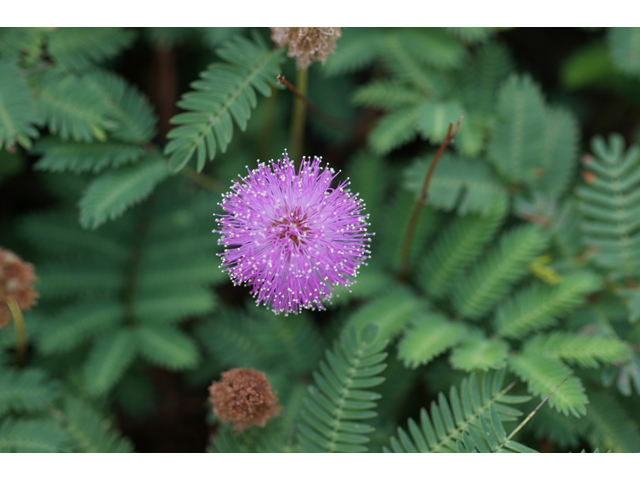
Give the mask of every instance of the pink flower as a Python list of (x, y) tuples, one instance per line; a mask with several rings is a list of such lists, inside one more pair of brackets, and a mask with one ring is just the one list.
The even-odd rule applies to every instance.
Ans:
[(303, 158), (298, 174), (285, 150), (284, 158), (268, 165), (261, 163), (239, 182), (234, 183), (230, 192), (224, 196), (221, 206), (228, 213), (218, 217), (220, 238), (219, 243), (227, 248), (220, 255), (223, 260), (221, 268), (229, 272), (234, 285), (251, 285), (257, 305), (264, 304), (271, 307), (275, 313), (298, 313), (303, 309), (324, 309), (323, 302), (330, 301), (335, 286), (340, 284), (346, 287), (353, 283), (359, 267), (369, 256), (367, 225), (368, 215), (363, 215), (364, 203), (348, 190), (349, 180), (342, 181), (335, 189), (330, 187), (332, 181), (337, 175), (333, 169), (320, 167), (321, 159), (315, 156), (313, 160)]

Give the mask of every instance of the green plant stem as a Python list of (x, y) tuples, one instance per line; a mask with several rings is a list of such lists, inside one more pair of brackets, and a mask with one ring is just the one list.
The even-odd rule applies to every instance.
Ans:
[(270, 87), (271, 94), (266, 101), (262, 119), (262, 123), (259, 135), (256, 142), (256, 158), (260, 159), (264, 159), (268, 156), (276, 122), (275, 121), (278, 92), (278, 88)]
[(184, 176), (203, 187), (213, 191), (219, 193), (223, 192), (225, 190), (223, 185), (215, 179), (205, 174), (196, 172), (195, 170), (189, 167), (185, 167), (179, 172)]
[[(304, 135), (305, 115), (306, 111), (305, 104), (300, 98), (295, 98), (293, 105), (290, 139), (291, 147), (291, 156), (296, 162), (300, 164), (304, 141)], [(297, 70), (296, 88), (301, 96), (306, 98), (308, 83), (308, 71), (304, 69)]]
[(507, 438), (507, 442), (519, 431), (523, 428), (526, 423), (534, 416), (541, 407), (550, 397), (554, 393), (558, 390), (558, 388), (570, 377), (567, 377), (554, 388), (542, 401), (511, 433)]
[(8, 296), (7, 301), (7, 305), (12, 315), (16, 333), (16, 358), (17, 364), (20, 368), (24, 365), (26, 358), (26, 350), (27, 346), (26, 341), (26, 331), (24, 319), (20, 308), (16, 300), (12, 296)]
[(453, 128), (453, 122), (450, 122), (447, 133), (443, 142), (434, 156), (423, 183), (420, 195), (416, 203), (405, 232), (401, 252), (399, 280), (403, 281), (409, 273), (409, 266), (410, 252), (416, 226), (422, 209), (427, 199), (428, 189), (435, 168), (442, 154), (446, 148), (453, 140), (457, 134), (461, 121), (463, 117), (459, 117), (454, 131)]

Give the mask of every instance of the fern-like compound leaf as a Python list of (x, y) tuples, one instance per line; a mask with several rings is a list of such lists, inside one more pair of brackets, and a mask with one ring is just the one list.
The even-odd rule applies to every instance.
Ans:
[(378, 338), (381, 340), (391, 340), (402, 331), (405, 326), (422, 310), (426, 308), (426, 304), (408, 289), (404, 288), (396, 288), (361, 307), (350, 317), (348, 325), (354, 325), (358, 332), (363, 330), (369, 322), (375, 322), (378, 328)]
[(414, 368), (426, 364), (438, 355), (461, 341), (466, 332), (466, 327), (463, 323), (452, 322), (442, 315), (438, 314), (423, 314), (412, 322), (411, 326), (407, 328), (398, 346), (398, 358), (402, 360), (407, 367)]
[(583, 219), (581, 227), (584, 245), (595, 250), (591, 257), (596, 264), (610, 270), (618, 276), (635, 277), (640, 266), (640, 197), (638, 187), (640, 183), (640, 148), (634, 145), (625, 152), (623, 138), (617, 134), (611, 134), (607, 145), (602, 137), (594, 137), (591, 144), (595, 157), (589, 158), (584, 166), (592, 173), (586, 185), (579, 187), (576, 191), (579, 200), (579, 209)]
[(590, 403), (587, 412), (587, 418), (590, 422), (593, 429), (589, 437), (593, 445), (599, 445), (617, 452), (637, 453), (640, 449), (640, 432), (634, 419), (619, 402), (616, 397), (607, 391), (589, 392)]
[(498, 334), (505, 337), (514, 338), (522, 338), (532, 331), (539, 330), (555, 324), (559, 316), (576, 308), (585, 301), (586, 296), (598, 290), (601, 285), (600, 278), (596, 274), (581, 273), (565, 277), (557, 285), (549, 286), (537, 283), (525, 288), (498, 308), (495, 318), (495, 327)]
[(60, 312), (56, 317), (56, 322), (45, 326), (38, 337), (38, 347), (46, 355), (67, 352), (79, 346), (90, 339), (97, 337), (111, 329), (120, 322), (124, 314), (122, 306), (113, 301), (103, 301), (83, 302), (77, 304)]
[(535, 179), (535, 169), (539, 167), (539, 161), (542, 156), (544, 145), (540, 140), (544, 134), (544, 101), (540, 89), (529, 76), (519, 77), (514, 75), (510, 77), (500, 90), (497, 109), (497, 117), (493, 127), (488, 153), (488, 158), (505, 177), (512, 181), (529, 183)]
[(112, 422), (105, 418), (93, 408), (79, 399), (68, 397), (64, 403), (62, 423), (71, 440), (74, 452), (83, 453), (129, 453), (133, 451), (133, 445), (128, 439), (124, 438), (116, 431)]
[(7, 418), (0, 422), (0, 453), (52, 453), (65, 452), (69, 451), (71, 440), (68, 435), (56, 421), (47, 419), (17, 419)]
[(406, 85), (403, 81), (382, 79), (383, 80), (375, 80), (365, 85), (357, 90), (353, 97), (353, 102), (357, 105), (388, 110), (397, 109), (414, 105), (423, 101), (425, 96), (413, 88)]
[(39, 110), (46, 125), (52, 134), (58, 135), (64, 140), (72, 139), (79, 142), (106, 141), (109, 132), (117, 128), (117, 112), (112, 104), (104, 97), (84, 78), (70, 75), (56, 69), (44, 72), (37, 85), (37, 101)]
[(541, 158), (534, 170), (533, 175), (532, 186), (548, 194), (553, 198), (558, 198), (566, 189), (576, 171), (579, 143), (579, 129), (575, 117), (565, 109), (545, 107), (544, 140)]
[(603, 364), (611, 364), (615, 362), (621, 362), (629, 358), (631, 352), (628, 345), (624, 342), (616, 338), (591, 335), (583, 335), (561, 332), (556, 332), (546, 335), (539, 335), (526, 342), (524, 350), (539, 353), (587, 368), (596, 368)]
[[(448, 399), (442, 392), (438, 396), (438, 401), (432, 402), (430, 416), (424, 408), (420, 411), (420, 423), (409, 418), (407, 430), (398, 427), (398, 436), (391, 438), (389, 448), (385, 447), (385, 452), (403, 453), (408, 452), (434, 453), (459, 452), (460, 446), (468, 445), (465, 451), (476, 451), (480, 450), (493, 451), (509, 450), (502, 422), (514, 420), (523, 413), (508, 405), (525, 402), (530, 397), (508, 395), (508, 391), (513, 385), (503, 388), (505, 370), (485, 373), (481, 380), (474, 374), (464, 379), (459, 389), (452, 385)], [(482, 439), (488, 431), (496, 442), (491, 446)], [(472, 441), (471, 435), (477, 438)]]
[(43, 371), (33, 368), (25, 369), (17, 371), (7, 368), (3, 368), (0, 372), (0, 418), (9, 412), (21, 413), (39, 411), (51, 405), (58, 395), (58, 385), (49, 379)]
[(133, 309), (136, 317), (142, 322), (150, 324), (168, 324), (178, 322), (191, 316), (204, 314), (214, 309), (217, 304), (216, 297), (212, 295), (208, 286), (190, 284), (178, 286), (174, 285), (170, 287), (140, 290)]
[(416, 122), (416, 126), (423, 139), (427, 139), (433, 143), (438, 143), (443, 141), (445, 137), (450, 123), (455, 123), (461, 117), (467, 116), (464, 108), (458, 101), (452, 100), (447, 101), (427, 100), (419, 104)]
[(435, 297), (440, 297), (446, 294), (456, 279), (479, 255), (488, 242), (492, 240), (495, 233), (501, 224), (507, 211), (507, 203), (505, 199), (497, 196), (488, 216), (470, 214), (463, 217), (456, 218), (439, 237), (422, 261), (418, 274), (418, 279), (422, 287), (431, 295)]
[(640, 78), (640, 59), (637, 52), (640, 51), (640, 28), (636, 27), (613, 27), (609, 29), (607, 38), (610, 53), (616, 66), (624, 72)]
[(143, 145), (154, 137), (157, 120), (149, 100), (136, 88), (126, 82), (123, 78), (108, 72), (98, 71), (86, 75), (82, 78), (112, 104), (116, 114), (117, 126), (109, 133), (113, 138), (121, 141)]
[(324, 68), (325, 72), (331, 76), (335, 76), (361, 70), (371, 65), (375, 59), (379, 52), (386, 29), (380, 28), (351, 28), (342, 30), (342, 34), (336, 43), (339, 47), (328, 58)]
[(181, 370), (193, 367), (197, 364), (200, 357), (197, 347), (192, 339), (174, 327), (161, 325), (145, 325), (135, 329), (135, 334), (137, 343), (137, 347), (141, 355), (154, 363), (173, 370)]
[(135, 37), (135, 31), (118, 28), (110, 28), (102, 27), (98, 28), (76, 27), (66, 27), (58, 29), (50, 34), (48, 42), (48, 50), (53, 62), (71, 70), (83, 70), (109, 58), (113, 58), (132, 43)]
[(0, 104), (0, 149), (4, 146), (9, 150), (14, 150), (17, 144), (27, 149), (31, 148), (31, 139), (39, 137), (39, 132), (34, 126), (38, 121), (38, 115), (25, 80), (21, 76), (18, 68), (4, 59), (0, 58)]
[(85, 383), (89, 392), (95, 395), (105, 394), (122, 376), (124, 372), (134, 360), (138, 349), (138, 339), (134, 331), (127, 328), (121, 328), (115, 332), (102, 337), (95, 344), (84, 368), (84, 375)]
[(543, 399), (564, 380), (567, 379), (551, 396), (548, 401), (550, 406), (566, 415), (570, 413), (577, 417), (584, 415), (588, 401), (583, 385), (580, 379), (572, 374), (572, 370), (560, 361), (544, 354), (526, 351), (509, 357), (508, 366), (517, 376), (527, 383), (529, 391)]
[(66, 142), (53, 137), (47, 137), (37, 142), (32, 149), (33, 153), (43, 155), (34, 166), (35, 170), (55, 172), (62, 172), (67, 171), (75, 173), (82, 173), (87, 172), (98, 173), (107, 168), (111, 167), (115, 168), (138, 161), (145, 153), (144, 147), (109, 140), (101, 143), (86, 143)]
[(371, 324), (364, 327), (358, 335), (354, 326), (347, 329), (336, 343), (332, 351), (326, 351), (326, 361), (321, 361), (319, 372), (314, 373), (315, 386), (309, 388), (298, 426), (298, 440), (303, 452), (367, 452), (368, 435), (374, 428), (360, 421), (375, 416), (375, 402), (380, 396), (368, 390), (384, 381), (383, 377), (377, 375), (383, 371), (386, 365), (382, 363), (387, 354), (382, 352), (388, 342), (375, 340), (378, 335), (377, 327)]
[(184, 94), (178, 105), (187, 111), (172, 118), (171, 123), (177, 126), (166, 135), (170, 140), (164, 151), (170, 158), (169, 165), (172, 170), (177, 171), (181, 169), (196, 155), (197, 161), (197, 168), (200, 172), (204, 167), (206, 160), (213, 160), (217, 150), (225, 151), (233, 135), (233, 120), (241, 130), (245, 129), (252, 110), (257, 104), (256, 90), (265, 96), (270, 96), (270, 85), (274, 85), (283, 59), (283, 50), (270, 50), (261, 38), (255, 34), (253, 41), (239, 37), (226, 43), (217, 53), (229, 64), (215, 63), (206, 71), (201, 74), (201, 79), (191, 83), (195, 91)]
[(500, 88), (513, 69), (513, 63), (508, 49), (502, 44), (491, 42), (480, 47), (477, 53), (471, 61), (469, 68), (465, 68), (465, 74), (462, 80), (462, 88), (460, 93), (471, 111), (475, 112), (483, 117), (492, 117), (495, 113), (495, 108)]
[[(504, 186), (499, 183), (488, 166), (484, 163), (457, 157), (446, 152), (442, 156), (437, 168), (434, 172), (429, 189), (429, 204), (443, 210), (450, 211), (456, 209), (459, 214), (465, 214), (471, 212), (489, 215), (495, 208), (495, 204), (501, 200), (506, 203), (507, 195)], [(423, 159), (418, 159), (405, 173), (405, 184), (408, 189), (416, 193), (421, 192), (422, 184), (432, 160), (431, 156)], [(448, 122), (442, 125), (448, 126)]]
[(25, 28), (23, 27), (3, 27), (0, 31), (0, 56), (16, 64), (20, 64), (26, 67), (32, 67), (41, 62), (42, 52), (42, 48), (52, 27)]
[(446, 29), (434, 28), (403, 28), (392, 33), (397, 37), (403, 46), (409, 50), (417, 59), (426, 64), (438, 68), (449, 68), (459, 66), (465, 59), (466, 51), (463, 45), (455, 36), (450, 34)]
[(158, 183), (168, 177), (170, 173), (165, 162), (160, 158), (151, 156), (145, 161), (140, 162), (134, 166), (107, 173), (102, 175), (91, 183), (79, 203), (80, 209), (80, 224), (85, 228), (95, 229), (107, 221), (117, 218), (128, 208), (140, 202), (149, 196)]
[(375, 126), (370, 133), (368, 143), (371, 149), (377, 154), (383, 155), (415, 139), (418, 135), (417, 126), (417, 122), (419, 111), (415, 105), (397, 109), (384, 116)]
[(464, 318), (477, 319), (483, 316), (502, 298), (506, 295), (513, 284), (528, 272), (528, 265), (548, 244), (549, 236), (545, 230), (536, 225), (524, 225), (510, 230), (501, 237), (500, 242), (487, 253), (485, 258), (472, 269), (468, 274), (456, 287), (453, 294), (453, 299), (456, 309)]
[(488, 339), (481, 335), (471, 335), (460, 344), (453, 348), (450, 358), (451, 365), (456, 369), (471, 372), (475, 370), (480, 370), (499, 369), (505, 367), (505, 361), (509, 353), (509, 347), (508, 343), (501, 339)]

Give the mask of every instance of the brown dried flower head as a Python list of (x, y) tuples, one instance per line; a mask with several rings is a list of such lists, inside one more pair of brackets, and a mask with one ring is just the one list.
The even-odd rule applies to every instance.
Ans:
[(287, 55), (292, 58), (296, 57), (296, 65), (299, 70), (307, 69), (313, 61), (320, 61), (324, 64), (328, 55), (334, 51), (336, 47), (335, 41), (341, 36), (341, 27), (271, 27), (271, 38), (278, 47), (282, 47), (289, 44), (289, 50)]
[(0, 328), (8, 324), (11, 319), (10, 313), (7, 307), (7, 300), (9, 296), (14, 298), (22, 310), (28, 310), (35, 304), (38, 294), (32, 286), (36, 278), (34, 271), (34, 266), (30, 263), (24, 261), (11, 251), (0, 247)]
[(265, 374), (254, 369), (236, 368), (222, 373), (221, 381), (212, 383), (209, 389), (211, 401), (215, 415), (222, 421), (229, 421), (233, 423), (233, 429), (240, 432), (253, 425), (264, 427), (269, 420), (280, 412), (281, 408), (277, 403), (278, 399), (272, 390)]

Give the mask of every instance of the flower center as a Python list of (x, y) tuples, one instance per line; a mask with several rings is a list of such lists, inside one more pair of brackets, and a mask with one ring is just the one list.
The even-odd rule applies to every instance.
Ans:
[(270, 226), (274, 228), (274, 232), (278, 239), (291, 241), (294, 245), (298, 246), (305, 243), (306, 234), (310, 229), (307, 225), (307, 215), (301, 213), (300, 207), (295, 207), (293, 210), (289, 211), (288, 207), (285, 207), (285, 214), (271, 223)]

